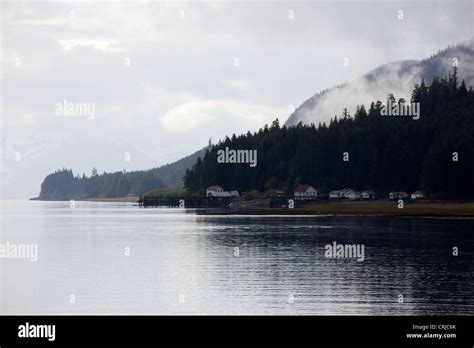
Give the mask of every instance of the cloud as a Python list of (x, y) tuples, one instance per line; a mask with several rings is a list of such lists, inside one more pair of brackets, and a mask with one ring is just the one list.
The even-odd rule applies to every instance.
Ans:
[(163, 126), (168, 132), (177, 133), (188, 133), (198, 128), (202, 129), (211, 126), (215, 129), (217, 127), (224, 130), (232, 131), (232, 127), (236, 131), (240, 129), (243, 131), (251, 129), (256, 129), (280, 116), (285, 114), (287, 108), (281, 108), (258, 104), (241, 102), (230, 100), (197, 100), (181, 104), (165, 113), (161, 118), (161, 122)]
[(105, 51), (124, 51), (124, 49), (116, 46), (120, 42), (116, 40), (108, 40), (86, 39), (70, 39), (68, 40), (59, 40), (60, 45), (66, 50), (71, 50), (77, 47), (90, 47), (98, 50)]
[(250, 81), (243, 79), (225, 79), (221, 81), (223, 85), (240, 91), (249, 91), (247, 90), (253, 89), (253, 87)]
[(16, 25), (39, 26), (46, 26), (61, 27), (71, 25), (71, 18), (63, 17), (49, 17), (51, 18), (37, 19), (26, 19), (15, 21), (12, 23)]

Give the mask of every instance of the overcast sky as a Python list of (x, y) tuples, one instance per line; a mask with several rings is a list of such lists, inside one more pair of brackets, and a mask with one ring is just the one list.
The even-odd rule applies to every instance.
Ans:
[[(152, 2), (143, 1), (117, 2), (2, 2), (2, 74), (2, 131), (1, 162), (2, 198), (29, 198), (39, 194), (39, 185), (46, 174), (62, 167), (72, 168), (75, 173), (90, 172), (93, 165), (102, 171), (146, 169), (174, 161), (204, 146), (210, 137), (215, 141), (233, 133), (254, 131), (278, 117), (283, 124), (292, 109), (320, 90), (351, 80), (378, 66), (392, 61), (424, 58), (447, 46), (473, 37), (474, 1), (328, 1), (270, 2), (266, 1)], [(95, 105), (95, 117), (57, 115), (56, 103), (71, 102), (87, 102)], [(130, 153), (130, 161), (125, 160), (125, 152)], [(346, 56), (350, 66), (343, 67)]]

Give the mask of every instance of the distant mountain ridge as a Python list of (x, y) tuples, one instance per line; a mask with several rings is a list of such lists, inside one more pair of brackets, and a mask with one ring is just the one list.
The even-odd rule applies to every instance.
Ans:
[(48, 175), (46, 177), (41, 185), (40, 195), (34, 199), (43, 200), (63, 200), (97, 198), (113, 198), (129, 196), (139, 196), (156, 189), (173, 188), (179, 188), (183, 186), (183, 179), (187, 170), (192, 168), (197, 159), (204, 156), (206, 152), (212, 146), (209, 142), (209, 145), (197, 151), (190, 155), (169, 164), (147, 170), (127, 172), (119, 172), (99, 174), (93, 171), (92, 176), (74, 176), (72, 169), (62, 169)]
[(407, 60), (389, 63), (379, 67), (354, 80), (320, 92), (314, 95), (301, 104), (289, 117), (285, 124), (289, 126), (296, 125), (300, 122), (307, 124), (323, 122), (327, 123), (336, 115), (340, 115), (343, 108), (347, 108), (350, 113), (354, 113), (357, 105), (364, 103), (367, 107), (371, 101), (378, 100), (384, 101), (389, 93), (393, 93), (397, 98), (402, 97), (408, 100), (413, 86), (423, 78), (429, 84), (436, 76), (441, 77), (446, 75), (455, 61), (457, 63), (459, 80), (464, 79), (468, 87), (474, 86), (474, 39), (463, 43), (449, 47), (423, 60)]

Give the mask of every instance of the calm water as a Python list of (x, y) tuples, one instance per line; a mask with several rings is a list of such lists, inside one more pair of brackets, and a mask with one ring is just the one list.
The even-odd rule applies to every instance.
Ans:
[[(36, 263), (26, 259), (1, 259), (0, 312), (4, 314), (108, 313), (121, 314), (353, 314), (429, 314), (474, 314), (474, 258), (473, 247), (474, 219), (392, 218), (374, 217), (202, 216), (194, 212), (175, 209), (142, 209), (131, 204), (76, 202), (76, 207), (71, 209), (68, 202), (8, 202), (2, 204), (0, 242), (38, 244), (39, 258)], [(365, 244), (365, 261), (359, 263), (354, 259), (326, 259), (324, 246), (333, 242)], [(459, 257), (452, 256), (452, 246), (459, 246)], [(405, 302), (397, 303), (400, 293)]]

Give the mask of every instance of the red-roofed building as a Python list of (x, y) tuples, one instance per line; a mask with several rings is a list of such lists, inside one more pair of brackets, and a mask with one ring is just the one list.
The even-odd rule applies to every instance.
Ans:
[(309, 185), (298, 185), (294, 190), (294, 196), (296, 200), (313, 200), (317, 198), (317, 190), (313, 187)]

